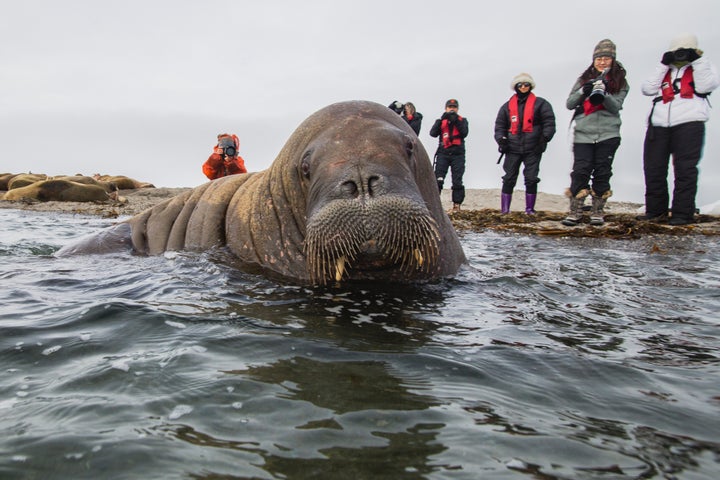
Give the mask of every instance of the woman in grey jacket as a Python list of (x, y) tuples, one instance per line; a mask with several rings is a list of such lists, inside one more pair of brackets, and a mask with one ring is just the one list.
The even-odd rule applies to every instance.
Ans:
[(607, 199), (611, 196), (610, 181), (614, 156), (620, 144), (620, 111), (629, 90), (624, 67), (616, 59), (616, 46), (610, 39), (604, 39), (597, 44), (593, 53), (593, 63), (582, 73), (573, 86), (566, 103), (567, 108), (575, 111), (574, 117), (575, 123), (573, 146), (574, 159), (570, 187), (566, 193), (570, 199), (569, 213), (562, 223), (568, 226), (575, 226), (581, 221), (584, 201), (588, 195), (592, 197), (591, 224), (600, 225), (604, 224), (603, 210)]

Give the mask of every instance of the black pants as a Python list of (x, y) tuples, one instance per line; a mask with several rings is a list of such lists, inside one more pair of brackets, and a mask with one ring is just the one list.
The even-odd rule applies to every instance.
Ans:
[(589, 144), (583, 143), (574, 143), (573, 148), (574, 158), (573, 169), (571, 173), (571, 182), (570, 191), (573, 196), (577, 195), (579, 191), (591, 188), (598, 195), (602, 195), (610, 189), (610, 179), (612, 175), (612, 165), (615, 154), (620, 144), (620, 138), (616, 137), (601, 142)]
[(465, 170), (465, 154), (446, 155), (438, 152), (435, 165), (435, 174), (440, 192), (442, 190), (445, 178), (449, 169), (451, 170), (452, 188), (452, 203), (462, 204), (465, 197), (465, 189), (463, 183), (463, 177)]
[(669, 202), (668, 184), (667, 180), (670, 154), (673, 158), (674, 186), (671, 211), (674, 217), (691, 219), (695, 212), (695, 199), (697, 191), (698, 169), (697, 167), (702, 155), (705, 133), (705, 122), (697, 121), (670, 127), (649, 127), (645, 135), (643, 161), (646, 190), (645, 194), (646, 214), (651, 217), (667, 214)]
[(538, 179), (540, 162), (542, 154), (531, 153), (521, 154), (507, 153), (503, 163), (503, 167), (505, 174), (502, 178), (503, 182), (502, 187), (502, 193), (512, 194), (519, 175), (520, 165), (524, 163), (523, 174), (526, 193), (533, 194), (537, 194), (537, 185), (540, 181), (539, 177)]

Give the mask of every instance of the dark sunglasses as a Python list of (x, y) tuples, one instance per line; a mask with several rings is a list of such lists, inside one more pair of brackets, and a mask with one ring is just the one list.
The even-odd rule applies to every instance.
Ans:
[(516, 87), (530, 87), (532, 86), (531, 83), (527, 82), (520, 82), (516, 84)]

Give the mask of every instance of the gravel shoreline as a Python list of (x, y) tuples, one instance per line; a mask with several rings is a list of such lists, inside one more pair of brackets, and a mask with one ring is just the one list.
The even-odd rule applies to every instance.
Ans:
[[(480, 231), (488, 229), (529, 234), (567, 236), (626, 238), (635, 238), (646, 235), (657, 234), (687, 235), (691, 234), (720, 235), (720, 217), (704, 215), (699, 215), (695, 224), (680, 227), (636, 221), (635, 217), (642, 209), (642, 205), (637, 203), (608, 201), (606, 208), (606, 222), (604, 226), (597, 227), (584, 223), (576, 227), (566, 227), (559, 223), (567, 211), (568, 201), (566, 196), (539, 192), (536, 205), (537, 215), (524, 215), (524, 191), (515, 191), (509, 215), (499, 215), (500, 189), (468, 189), (461, 211), (449, 215), (457, 231)], [(89, 215), (110, 218), (132, 216), (190, 189), (190, 187), (162, 187), (131, 190), (122, 190), (118, 193), (126, 201), (101, 203), (89, 202), (62, 202), (16, 201), (0, 200), (0, 207), (28, 211), (56, 212), (63, 214)], [(451, 209), (450, 190), (445, 188), (440, 196), (445, 210)]]

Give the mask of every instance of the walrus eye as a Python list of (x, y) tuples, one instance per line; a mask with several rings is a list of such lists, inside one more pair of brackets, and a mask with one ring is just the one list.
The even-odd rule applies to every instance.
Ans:
[(310, 150), (303, 155), (301, 163), (301, 171), (303, 175), (307, 178), (311, 177), (310, 176), (310, 163), (309, 165)]
[(413, 141), (409, 139), (406, 142), (405, 146), (406, 154), (409, 156), (407, 157), (411, 157), (413, 153), (415, 145)]

